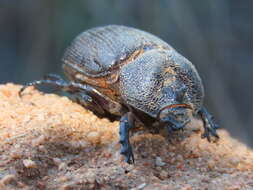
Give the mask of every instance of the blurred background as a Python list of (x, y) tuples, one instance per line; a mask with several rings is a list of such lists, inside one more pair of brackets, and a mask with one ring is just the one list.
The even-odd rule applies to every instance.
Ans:
[(121, 24), (136, 27), (155, 34), (170, 44), (183, 55), (195, 64), (203, 80), (206, 94), (205, 103), (208, 108), (222, 127), (230, 131), (232, 135), (253, 147), (253, 100), (253, 84), (253, 4), (253, 0), (190, 0), (109, 0), (105, 1), (97, 0), (77, 0), (73, 1), (65, 0), (0, 0), (0, 83), (12, 82), (22, 84), (33, 80), (42, 78), (46, 73), (55, 73), (62, 74), (61, 65), (61, 57), (65, 49), (74, 37), (81, 32), (92, 27), (110, 24)]

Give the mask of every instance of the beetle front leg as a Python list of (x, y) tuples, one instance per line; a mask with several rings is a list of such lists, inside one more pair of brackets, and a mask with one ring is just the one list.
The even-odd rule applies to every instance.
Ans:
[(121, 151), (120, 153), (125, 156), (125, 161), (130, 164), (134, 163), (134, 156), (133, 154), (131, 145), (129, 141), (129, 131), (134, 125), (134, 120), (133, 115), (131, 112), (127, 112), (120, 120), (120, 128), (119, 132), (120, 136), (120, 143), (122, 146)]
[(210, 142), (211, 140), (210, 135), (211, 135), (218, 139), (219, 137), (216, 131), (219, 127), (218, 126), (214, 121), (212, 115), (208, 113), (209, 112), (205, 109), (207, 108), (202, 107), (202, 108), (199, 112), (200, 115), (204, 123), (204, 133), (202, 134), (202, 138), (208, 138), (206, 139)]

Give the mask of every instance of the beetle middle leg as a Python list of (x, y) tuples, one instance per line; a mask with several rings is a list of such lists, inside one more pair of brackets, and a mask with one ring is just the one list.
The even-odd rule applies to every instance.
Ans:
[(131, 112), (127, 112), (120, 120), (120, 132), (119, 130), (120, 138), (120, 142), (122, 146), (121, 151), (120, 153), (125, 156), (125, 161), (130, 164), (134, 163), (134, 156), (133, 154), (131, 145), (129, 141), (129, 131), (134, 125), (134, 118), (132, 113)]
[(199, 112), (200, 115), (204, 123), (204, 133), (202, 134), (202, 138), (207, 138), (207, 139), (210, 143), (211, 139), (210, 135), (211, 135), (218, 139), (219, 137), (216, 131), (219, 127), (218, 126), (213, 119), (212, 115), (208, 113), (209, 112), (205, 109), (207, 108), (202, 107), (202, 108)]

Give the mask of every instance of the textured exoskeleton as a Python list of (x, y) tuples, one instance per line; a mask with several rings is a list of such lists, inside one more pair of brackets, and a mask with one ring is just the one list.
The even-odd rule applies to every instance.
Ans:
[(114, 119), (120, 118), (120, 142), (122, 146), (121, 154), (125, 156), (127, 163), (135, 162), (131, 146), (129, 140), (129, 130), (134, 127), (136, 121), (140, 122), (150, 128), (159, 126), (158, 128), (165, 127), (169, 130), (176, 130), (181, 129), (189, 122), (191, 118), (199, 115), (204, 120), (204, 127), (205, 131), (203, 135), (210, 141), (210, 135), (218, 138), (216, 131), (217, 127), (211, 116), (203, 106), (204, 91), (202, 83), (198, 73), (192, 63), (182, 56), (168, 44), (157, 37), (144, 31), (125, 26), (109, 25), (110, 26), (99, 27), (88, 30), (76, 37), (72, 43), (67, 49), (63, 57), (63, 69), (70, 82), (65, 81), (57, 75), (47, 75), (44, 80), (35, 81), (28, 84), (22, 88), (21, 93), (26, 86), (44, 84), (54, 85), (71, 94), (73, 99), (99, 116)]

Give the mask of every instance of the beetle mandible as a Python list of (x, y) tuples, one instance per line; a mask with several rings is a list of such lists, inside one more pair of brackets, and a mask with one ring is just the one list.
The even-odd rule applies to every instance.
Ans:
[(108, 25), (87, 30), (75, 38), (64, 54), (63, 59), (63, 70), (70, 82), (63, 80), (60, 76), (53, 74), (47, 75), (44, 79), (28, 83), (20, 91), (20, 95), (27, 86), (37, 86), (42, 84), (53, 85), (71, 94), (71, 98), (100, 117), (107, 117), (111, 119), (120, 119), (120, 126), (119, 130), (121, 147), (121, 154), (124, 156), (127, 163), (134, 163), (134, 157), (131, 145), (129, 139), (129, 131), (135, 126), (136, 122), (141, 123), (150, 128), (166, 128), (170, 131), (182, 129), (190, 121), (191, 117), (201, 117), (204, 124), (204, 132), (201, 136), (210, 140), (210, 136), (219, 137), (216, 131), (218, 127), (211, 116), (203, 106), (204, 91), (201, 79), (193, 64), (181, 55), (172, 47), (157, 37), (149, 33), (130, 27), (114, 25)]

